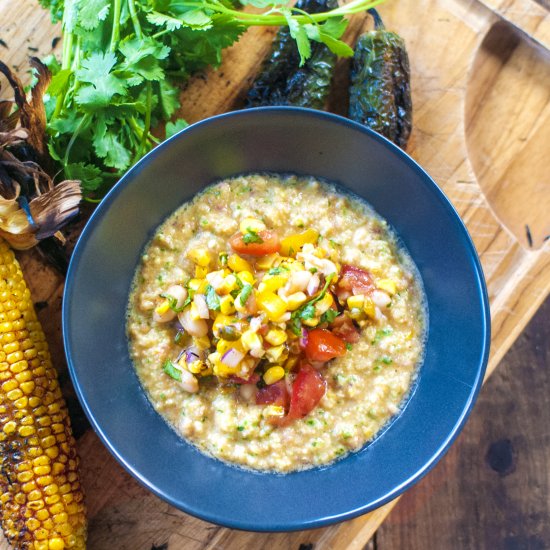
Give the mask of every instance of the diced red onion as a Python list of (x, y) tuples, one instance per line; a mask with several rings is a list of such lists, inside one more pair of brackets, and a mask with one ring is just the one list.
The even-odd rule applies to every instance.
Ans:
[(196, 306), (198, 314), (201, 319), (209, 319), (209, 310), (206, 301), (205, 296), (201, 294), (196, 294), (194, 297), (194, 302)]
[(320, 284), (320, 279), (318, 275), (317, 274), (313, 274), (307, 286), (307, 294), (311, 296), (316, 293), (319, 288)]
[(201, 350), (196, 346), (189, 346), (185, 351), (186, 363), (190, 363), (197, 360), (201, 358)]
[(221, 359), (222, 363), (231, 368), (236, 368), (242, 360), (244, 358), (244, 354), (238, 350), (234, 348), (229, 348), (224, 354)]
[(253, 332), (257, 332), (260, 328), (263, 322), (262, 317), (258, 316), (254, 317), (250, 320), (249, 327)]

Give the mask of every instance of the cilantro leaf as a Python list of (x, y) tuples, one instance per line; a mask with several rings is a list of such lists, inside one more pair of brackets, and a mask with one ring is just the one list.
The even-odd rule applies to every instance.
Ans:
[(241, 306), (244, 307), (251, 293), (253, 288), (253, 286), (247, 283), (243, 285), (243, 289), (241, 291), (239, 295), (239, 301)]
[(98, 189), (102, 182), (102, 171), (96, 166), (82, 162), (78, 163), (74, 163), (67, 165), (65, 169), (67, 178), (81, 180), (81, 186), (84, 191), (92, 192)]
[(270, 269), (269, 268), (268, 275), (276, 275), (280, 274), (284, 271), (288, 271), (288, 268), (287, 268), (283, 266), (277, 266), (279, 267), (274, 267)]
[(257, 243), (261, 244), (265, 241), (260, 237), (258, 233), (250, 228), (247, 228), (246, 232), (244, 233), (242, 237), (242, 241), (246, 244)]
[(92, 30), (98, 27), (101, 21), (105, 20), (109, 12), (110, 0), (88, 0), (82, 2), (78, 16), (78, 22), (85, 30)]
[(280, 10), (286, 19), (290, 34), (296, 42), (300, 58), (300, 67), (304, 64), (307, 58), (311, 57), (311, 47), (308, 35), (307, 34), (305, 26), (299, 23), (296, 19), (292, 18), (292, 13), (290, 9), (285, 8)]
[(168, 15), (160, 13), (156, 11), (152, 11), (151, 13), (147, 15), (147, 20), (153, 25), (161, 27), (166, 26), (168, 31), (173, 31), (182, 27), (182, 23), (180, 20)]
[(168, 122), (166, 125), (166, 138), (172, 137), (174, 135), (185, 128), (189, 125), (184, 119), (179, 118), (172, 122)]
[(221, 307), (220, 304), (220, 300), (214, 288), (209, 284), (206, 289), (206, 302), (209, 309), (215, 311), (220, 311)]
[(88, 108), (92, 110), (107, 106), (111, 101), (114, 95), (125, 93), (126, 83), (111, 73), (111, 70), (117, 62), (116, 55), (111, 52), (107, 53), (93, 52), (89, 58), (82, 61), (81, 68), (77, 70), (76, 75), (80, 82), (89, 83), (91, 84), (81, 86), (75, 97), (77, 104)]
[(57, 96), (61, 94), (65, 88), (68, 83), (69, 79), (73, 73), (71, 69), (63, 69), (53, 76), (51, 81), (47, 89), (47, 93), (52, 96)]
[(173, 379), (179, 382), (181, 382), (181, 371), (171, 360), (167, 360), (164, 364), (162, 368), (164, 372), (170, 376)]
[(322, 323), (326, 323), (330, 324), (334, 321), (336, 317), (340, 315), (340, 312), (336, 310), (331, 308), (326, 311), (326, 312), (322, 314), (320, 321)]

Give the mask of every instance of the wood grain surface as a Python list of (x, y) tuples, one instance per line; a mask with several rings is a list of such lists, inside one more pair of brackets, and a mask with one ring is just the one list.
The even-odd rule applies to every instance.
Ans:
[(547, 300), (505, 357), (494, 374), (482, 390), (479, 399), (466, 427), (449, 452), (430, 474), (402, 497), (392, 513), (375, 534), (369, 550), (424, 550), (428, 549), (449, 550), (541, 550), (550, 548), (550, 412), (550, 378), (547, 373), (550, 362), (550, 300)]
[[(397, 30), (407, 42), (411, 62), (415, 128), (407, 151), (426, 169), (446, 193), (465, 222), (480, 255), (489, 290), (493, 328), (492, 346), (488, 374), (491, 373), (550, 291), (550, 249), (548, 129), (550, 125), (550, 102), (548, 80), (550, 61), (546, 48), (548, 15), (543, 5), (524, 0), (522, 4), (496, 0), (494, 5), (468, 0), (393, 0), (379, 9), (388, 27)], [(362, 548), (396, 502), (369, 514), (335, 526), (302, 533), (256, 534), (220, 528), (184, 514), (151, 495), (121, 469), (89, 429), (78, 439), (90, 517), (90, 550), (109, 548), (143, 550), (166, 543), (170, 549), (195, 548), (253, 549), (262, 546), (272, 549), (299, 548), (301, 544), (329, 549)], [(225, 53), (222, 68), (196, 77), (183, 88), (181, 115), (190, 122), (239, 107), (248, 86), (271, 43), (273, 29), (253, 29)], [(34, 0), (0, 0), (0, 37), (8, 47), (0, 46), (0, 58), (24, 74), (28, 55), (45, 55), (60, 49), (52, 40), (61, 34)], [(52, 355), (60, 371), (70, 406), (74, 402), (64, 363), (60, 326), (60, 310), (63, 280), (33, 252), (19, 255), (52, 350)], [(345, 113), (346, 59), (339, 62), (330, 108), (337, 113)], [(363, 16), (354, 17), (346, 36), (350, 44), (370, 22)], [(78, 434), (87, 425), (79, 418), (77, 406), (71, 406), (73, 420)], [(514, 15), (516, 9), (530, 9), (528, 18)], [(0, 549), (8, 548), (5, 542), (0, 542)]]

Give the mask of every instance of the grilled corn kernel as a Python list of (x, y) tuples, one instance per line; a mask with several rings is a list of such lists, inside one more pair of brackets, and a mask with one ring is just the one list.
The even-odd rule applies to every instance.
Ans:
[(315, 303), (315, 312), (316, 316), (320, 316), (331, 308), (334, 302), (334, 299), (331, 293), (327, 292), (319, 301)]
[(281, 240), (281, 254), (285, 256), (294, 256), (302, 247), (304, 245), (308, 243), (316, 243), (320, 234), (314, 229), (310, 228), (301, 233), (289, 236)]
[(351, 296), (347, 298), (347, 305), (349, 309), (357, 308), (362, 309), (364, 304), (365, 299), (365, 295), (354, 295), (356, 296)]
[(195, 278), (200, 279), (201, 279), (205, 278), (209, 271), (207, 267), (196, 265), (195, 268)]
[(196, 279), (191, 279), (188, 283), (189, 288), (197, 293), (202, 293), (206, 292), (206, 289), (208, 285), (208, 281), (205, 280), (207, 279), (198, 279), (194, 278)]
[(238, 289), (239, 287), (236, 276), (233, 274), (228, 274), (223, 280), (216, 290), (218, 294), (225, 295), (229, 294), (233, 291)]
[(285, 374), (285, 370), (280, 366), (273, 366), (266, 371), (263, 376), (264, 382), (268, 385), (273, 384), (284, 378)]
[(210, 340), (207, 335), (203, 337), (194, 337), (193, 340), (193, 344), (199, 348), (202, 349), (208, 349), (210, 346)]
[(258, 307), (268, 316), (269, 320), (274, 321), (282, 316), (285, 312), (287, 308), (286, 303), (277, 295), (272, 292), (266, 292), (258, 292), (256, 295), (256, 302)]
[[(75, 453), (68, 415), (51, 362), (44, 335), (36, 316), (28, 290), (25, 286), (19, 266), (6, 243), (0, 239), (0, 359), (0, 370), (5, 376), (0, 379), (0, 402), (2, 410), (0, 417), (0, 438), (3, 449), (18, 449), (17, 453), (3, 453), (2, 475), (11, 480), (9, 484), (0, 484), (1, 521), (6, 537), (14, 547), (52, 550), (68, 548), (70, 541), (74, 549), (85, 548), (86, 531), (84, 507), (76, 473), (78, 461), (71, 458)], [(67, 494), (80, 502), (73, 509), (63, 502), (59, 502), (58, 485), (54, 475), (66, 476), (74, 475), (75, 485)], [(57, 456), (61, 468), (54, 472), (51, 465), (52, 455)], [(51, 519), (54, 515), (64, 522), (58, 524)], [(65, 438), (63, 443), (58, 442), (57, 437)]]
[(251, 350), (258, 349), (262, 348), (262, 338), (256, 333), (251, 330), (247, 330), (242, 334), (241, 338), (241, 342), (243, 347), (246, 351)]
[(170, 310), (170, 304), (168, 300), (164, 300), (155, 310), (155, 311), (158, 315), (162, 315), (166, 313)]
[(227, 315), (234, 313), (235, 313), (236, 310), (234, 304), (234, 300), (232, 296), (231, 295), (227, 295), (220, 298), (220, 310), (222, 314)]
[(316, 317), (312, 317), (314, 318), (306, 319), (302, 320), (302, 323), (310, 327), (314, 327), (318, 325), (320, 321), (320, 319)]
[(258, 286), (259, 292), (263, 292), (268, 291), (273, 292), (278, 290), (284, 286), (288, 280), (288, 274), (277, 274), (279, 275), (266, 276)]
[(193, 261), (196, 265), (203, 267), (208, 267), (212, 260), (212, 257), (210, 253), (207, 249), (200, 248), (190, 250), (187, 254), (187, 257)]
[(293, 311), (299, 308), (307, 299), (306, 293), (301, 292), (296, 292), (287, 297), (286, 300), (287, 310)]
[(244, 219), (240, 222), (239, 229), (242, 233), (246, 233), (248, 231), (252, 231), (257, 232), (262, 231), (266, 229), (266, 225), (262, 221), (251, 217), (249, 217)]
[(269, 362), (274, 363), (280, 362), (287, 358), (285, 356), (288, 354), (288, 351), (284, 345), (280, 345), (278, 346), (271, 347), (266, 350), (265, 355)]
[(278, 346), (284, 343), (287, 339), (287, 335), (284, 330), (276, 329), (272, 329), (268, 331), (264, 339), (269, 343), (274, 346)]
[(199, 359), (188, 364), (187, 367), (190, 372), (194, 374), (199, 374), (203, 368), (203, 363)]
[(366, 315), (371, 318), (375, 318), (376, 314), (376, 308), (374, 303), (372, 299), (368, 296), (366, 296), (364, 301), (363, 310)]
[(254, 284), (255, 280), (253, 275), (250, 270), (245, 270), (241, 271), (237, 274), (242, 283), (246, 283), (252, 285)]
[(397, 286), (395, 281), (391, 279), (381, 279), (376, 282), (376, 284), (377, 288), (384, 291), (388, 292), (388, 294), (393, 295), (395, 294), (397, 290)]
[(271, 254), (261, 257), (256, 261), (256, 265), (259, 270), (267, 270), (271, 268), (274, 264), (280, 257), (278, 253)]
[(282, 406), (274, 405), (268, 405), (263, 409), (262, 414), (263, 418), (276, 417), (280, 417), (284, 416), (285, 412), (284, 408)]
[(233, 254), (228, 257), (227, 262), (228, 267), (235, 272), (247, 271), (252, 272), (252, 268), (249, 262), (244, 259), (237, 254)]

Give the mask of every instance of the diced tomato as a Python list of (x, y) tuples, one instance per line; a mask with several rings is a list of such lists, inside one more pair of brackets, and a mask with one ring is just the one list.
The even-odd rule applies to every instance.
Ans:
[(350, 343), (356, 343), (360, 338), (360, 332), (354, 324), (351, 318), (344, 314), (342, 314), (335, 318), (330, 327), (332, 333), (340, 338), (345, 342)]
[(245, 242), (243, 239), (243, 233), (239, 232), (235, 234), (230, 238), (229, 242), (234, 251), (240, 254), (255, 256), (262, 256), (271, 254), (279, 251), (281, 247), (279, 236), (273, 231), (267, 230), (263, 230), (256, 233), (261, 242)]
[(375, 288), (375, 286), (371, 276), (368, 271), (357, 267), (346, 264), (343, 264), (341, 270), (340, 275), (340, 279), (338, 283), (339, 288), (345, 291), (350, 291), (354, 295), (366, 295), (371, 293)]
[(346, 346), (344, 340), (334, 334), (326, 329), (315, 329), (308, 332), (307, 342), (305, 348), (305, 353), (307, 358), (313, 361), (327, 361), (333, 358), (343, 356), (346, 352)]
[(256, 384), (260, 379), (259, 374), (258, 374), (254, 372), (248, 377), (250, 378), (246, 379), (239, 377), (235, 375), (230, 375), (228, 378), (229, 381), (236, 384)]
[(256, 404), (261, 405), (275, 405), (283, 407), (285, 411), (288, 409), (290, 398), (285, 381), (281, 380), (273, 384), (260, 388), (256, 395)]
[(293, 421), (305, 416), (315, 408), (324, 395), (326, 390), (326, 382), (322, 375), (308, 363), (302, 363), (292, 386), (292, 394), (290, 400), (290, 406), (288, 414), (278, 423), (281, 425), (287, 425)]

